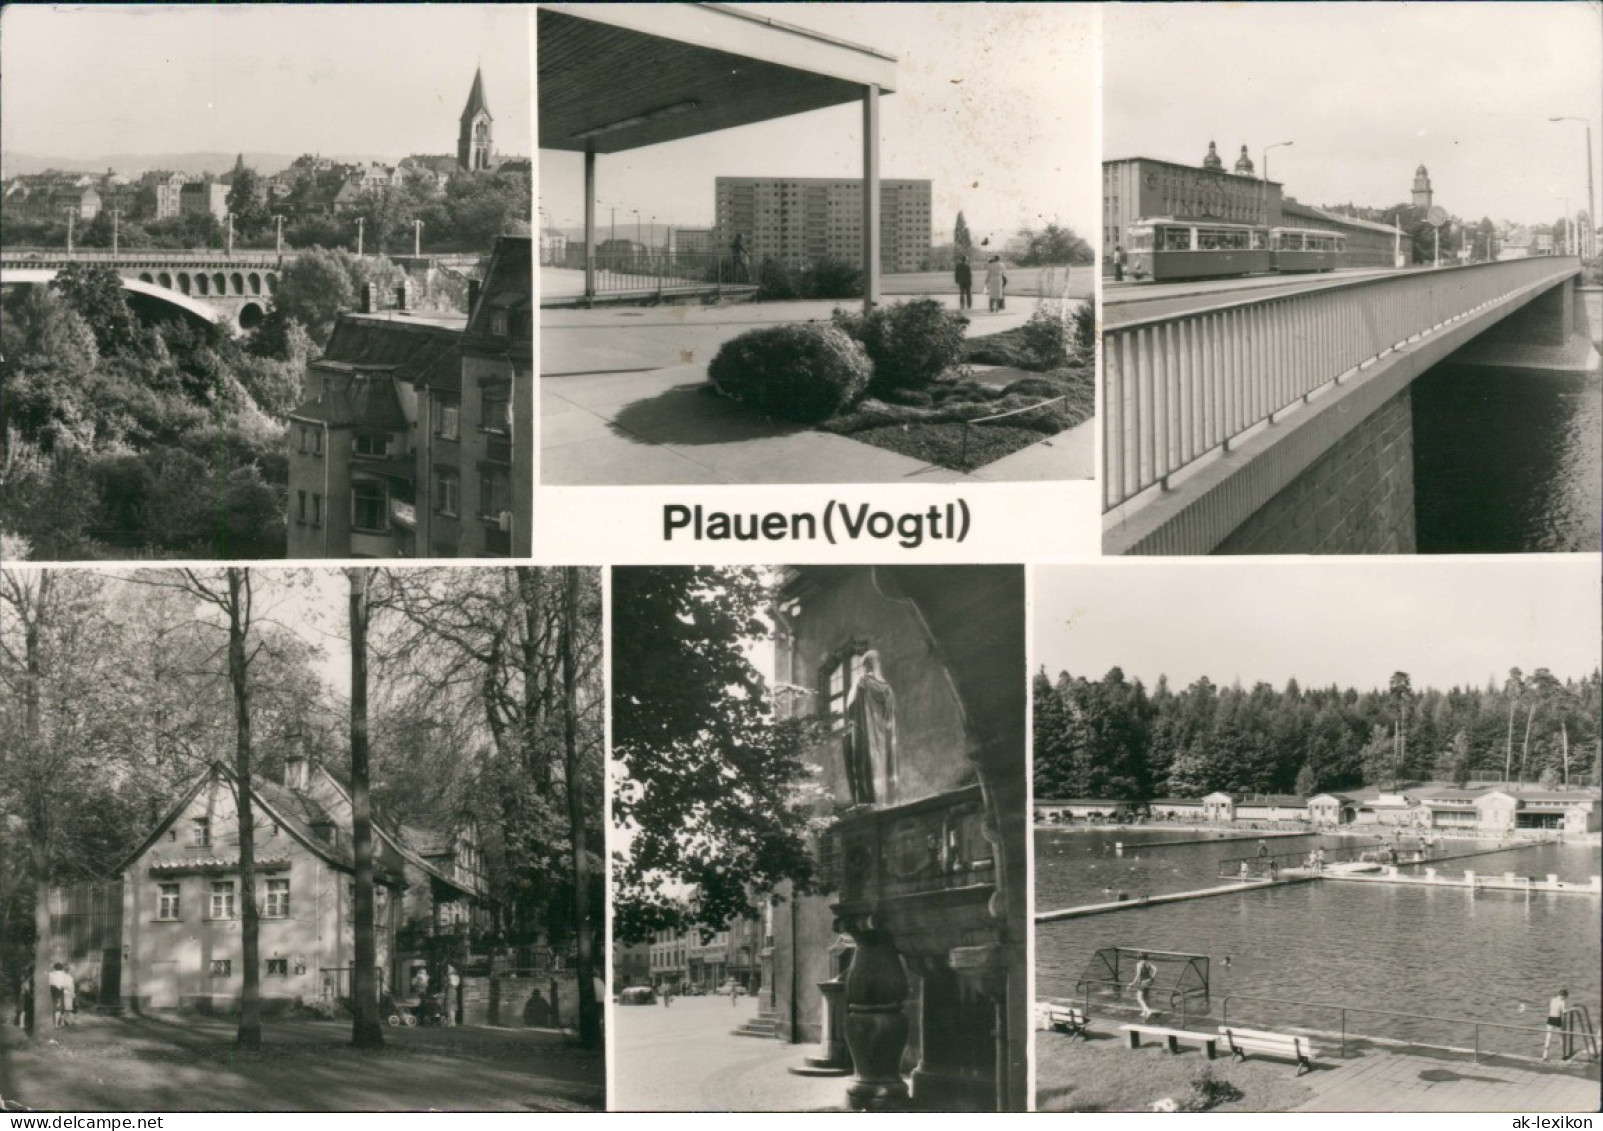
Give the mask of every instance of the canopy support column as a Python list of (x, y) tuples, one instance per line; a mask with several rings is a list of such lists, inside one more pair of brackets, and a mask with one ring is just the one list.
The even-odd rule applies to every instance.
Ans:
[(596, 154), (593, 148), (587, 147), (584, 154), (584, 298), (586, 306), (592, 305), (596, 297), (595, 261), (596, 242), (595, 237), (596, 214)]
[(879, 173), (879, 105), (880, 87), (871, 84), (864, 87), (863, 104), (863, 268), (864, 311), (870, 311), (879, 303), (881, 294), (880, 260), (881, 240), (881, 207)]

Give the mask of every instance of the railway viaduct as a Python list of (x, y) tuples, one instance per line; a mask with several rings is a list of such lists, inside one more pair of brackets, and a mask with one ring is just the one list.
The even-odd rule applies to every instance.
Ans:
[(1208, 295), (1182, 312), (1109, 321), (1103, 332), (1102, 475), (1105, 553), (1190, 555), (1216, 553), (1410, 553), (1416, 551), (1411, 383), (1448, 357), (1532, 369), (1587, 370), (1597, 365), (1577, 287), (1581, 267), (1576, 259), (1546, 257), (1380, 275), (1349, 281), (1292, 284)]
[(48, 283), (58, 271), (75, 262), (114, 267), (132, 297), (164, 305), (236, 332), (257, 326), (270, 308), (282, 269), (296, 260), (295, 252), (238, 251), (145, 249), (125, 251), (0, 248), (0, 285), (7, 286)]

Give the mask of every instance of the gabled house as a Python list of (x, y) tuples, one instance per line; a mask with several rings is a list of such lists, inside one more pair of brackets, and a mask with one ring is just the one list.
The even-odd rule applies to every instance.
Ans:
[[(224, 764), (214, 763), (122, 866), (122, 1000), (125, 1007), (137, 1010), (181, 1008), (226, 1012), (235, 1008), (242, 986), (241, 919), (237, 779)], [(354, 958), (355, 867), (352, 832), (353, 803), (346, 787), (325, 769), (291, 755), (280, 783), (257, 779), (251, 787), (262, 1000), (265, 1009), (284, 1008), (296, 1002), (329, 1001), (349, 996)], [(425, 935), (437, 934), (443, 908), (450, 919), (468, 922), (487, 901), (481, 877), (465, 878), (415, 851), (398, 828), (379, 817), (373, 823), (377, 976), (380, 987), (404, 985), (414, 956), (397, 945), (401, 929), (424, 907)]]

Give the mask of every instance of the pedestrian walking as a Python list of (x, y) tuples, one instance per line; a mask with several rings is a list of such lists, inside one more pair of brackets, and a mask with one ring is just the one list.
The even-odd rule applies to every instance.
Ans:
[(1154, 1012), (1148, 1000), (1148, 994), (1157, 974), (1156, 967), (1150, 962), (1147, 952), (1140, 952), (1133, 979), (1129, 987), (1133, 992), (1140, 1007), (1143, 1021), (1149, 1020)]
[(973, 276), (972, 269), (966, 256), (958, 255), (954, 275), (959, 292), (959, 303), (960, 309), (972, 309), (973, 304), (972, 291)]
[(741, 988), (738, 983), (731, 982), (729, 992), (732, 1008), (737, 1006), (739, 998), (741, 994)]
[(61, 1026), (69, 1027), (75, 1024), (76, 999), (76, 984), (69, 970), (65, 975), (62, 997), (62, 1015)]
[(1549, 1053), (1551, 1042), (1555, 1034), (1563, 1031), (1564, 1017), (1568, 1009), (1568, 988), (1562, 988), (1550, 999), (1546, 1020), (1546, 1030), (1541, 1059), (1546, 1062), (1549, 1058)]
[(445, 1023), (447, 1027), (453, 1027), (460, 1022), (461, 976), (452, 963), (448, 964), (446, 974), (447, 996), (445, 1016)]
[(1113, 262), (1115, 278), (1115, 282), (1120, 282), (1124, 280), (1127, 258), (1127, 254), (1121, 245), (1116, 244), (1113, 256)]
[(53, 963), (52, 969), (47, 979), (52, 1003), (52, 1019), (54, 1027), (61, 1027), (64, 1022), (64, 999), (65, 989), (72, 979), (61, 962)]
[(990, 312), (994, 313), (1005, 309), (1005, 294), (1006, 278), (1003, 265), (999, 256), (993, 255), (987, 264), (985, 280)]

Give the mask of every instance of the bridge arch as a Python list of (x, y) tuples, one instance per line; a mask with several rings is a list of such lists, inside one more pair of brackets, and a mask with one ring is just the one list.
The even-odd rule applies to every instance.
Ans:
[(238, 322), (241, 329), (246, 330), (253, 330), (265, 320), (265, 311), (261, 304), (254, 302), (246, 302), (240, 309), (238, 313)]
[(157, 278), (158, 285), (168, 290), (172, 290), (174, 286), (171, 274), (167, 272), (161, 272)]
[(212, 279), (216, 294), (225, 296), (228, 292), (227, 283), (227, 279), (224, 273), (219, 271), (213, 274)]
[(138, 277), (141, 282), (154, 285), (155, 280), (149, 272), (142, 272)]
[(230, 277), (230, 284), (232, 288), (232, 293), (243, 296), (246, 292), (245, 280), (241, 272), (234, 272)]
[(251, 272), (248, 276), (249, 293), (253, 295), (260, 295), (262, 292), (262, 282), (260, 274), (256, 272)]
[(191, 294), (193, 284), (191, 278), (187, 272), (180, 272), (177, 276), (178, 288), (181, 293), (185, 295)]
[(270, 294), (276, 295), (279, 280), (277, 275), (273, 273), (268, 273), (265, 277), (265, 281)]
[(210, 279), (206, 273), (202, 272), (197, 272), (193, 278), (193, 283), (196, 294), (204, 296), (209, 295), (211, 291), (211, 284)]

